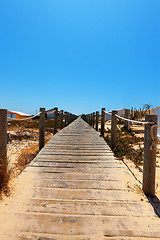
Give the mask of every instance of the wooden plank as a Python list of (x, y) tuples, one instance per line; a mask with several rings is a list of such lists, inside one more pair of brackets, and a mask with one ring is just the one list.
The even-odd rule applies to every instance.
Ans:
[[(110, 216), (93, 216), (87, 217), (89, 216), (65, 215), (52, 214), (36, 213), (38, 214), (30, 213), (14, 213), (14, 220), (16, 217), (17, 228), (18, 232), (22, 232), (29, 233), (27, 232), (40, 233), (38, 234), (44, 233), (62, 235), (68, 235), (68, 239), (72, 239), (72, 235), (96, 235), (97, 233), (101, 236), (113, 237), (120, 236), (143, 237), (152, 237), (152, 236), (160, 238), (160, 232), (157, 226), (159, 225), (159, 219), (151, 217), (138, 217), (114, 216), (116, 217)], [(13, 226), (9, 224), (6, 229), (14, 235), (14, 231)], [(1, 224), (3, 228), (5, 223), (8, 219), (7, 216), (4, 216), (4, 222)], [(148, 230), (146, 232), (146, 225)]]
[(39, 239), (44, 240), (77, 240), (138, 239), (160, 239), (159, 219), (146, 198), (140, 194), (138, 194), (128, 188), (128, 181), (136, 184), (135, 180), (123, 163), (115, 158), (112, 152), (104, 140), (99, 134), (81, 119), (79, 118), (56, 134), (24, 171), (17, 180), (18, 194), (0, 210), (0, 239), (23, 240)]
[(146, 205), (148, 205), (148, 203), (144, 202), (138, 203), (140, 202), (126, 202), (118, 201), (114, 202), (102, 201), (103, 200), (97, 201), (91, 201), (87, 200), (83, 201), (68, 200), (56, 200), (36, 199), (31, 199), (29, 204), (27, 204), (26, 212), (48, 213), (60, 214), (79, 215), (79, 216), (83, 215), (90, 216), (92, 215), (97, 216), (95, 215), (104, 216), (124, 216), (129, 217), (127, 216), (142, 217), (156, 217), (155, 213), (153, 211), (152, 207), (146, 209)]
[(106, 180), (102, 181), (85, 180), (65, 180), (67, 179), (62, 180), (62, 179), (54, 181), (53, 181), (52, 177), (50, 180), (50, 178), (48, 179), (42, 178), (41, 181), (35, 181), (34, 183), (34, 187), (49, 188), (60, 188), (77, 189), (97, 189), (104, 190), (113, 189), (117, 190), (122, 189), (128, 189), (125, 183), (118, 184), (117, 181), (109, 181), (107, 182)]

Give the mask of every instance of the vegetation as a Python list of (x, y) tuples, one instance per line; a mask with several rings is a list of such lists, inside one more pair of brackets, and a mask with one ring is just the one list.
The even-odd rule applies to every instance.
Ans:
[[(124, 157), (131, 160), (137, 165), (142, 165), (143, 161), (143, 153), (144, 149), (142, 148), (140, 144), (143, 142), (144, 138), (137, 137), (129, 131), (127, 131), (123, 126), (121, 129), (117, 131), (117, 144), (115, 148), (113, 149), (112, 149), (116, 157), (117, 157), (120, 159), (124, 159)], [(107, 135), (105, 138), (106, 141), (111, 148), (111, 132), (108, 128)], [(137, 145), (137, 149), (134, 148), (133, 145)]]
[[(21, 150), (20, 156), (16, 159), (16, 163), (9, 169), (7, 165), (8, 164), (4, 164), (4, 161), (0, 159), (0, 194), (4, 193), (6, 195), (10, 194), (9, 193), (9, 180), (13, 177), (15, 177), (19, 175), (30, 162), (34, 159), (38, 152), (38, 145), (32, 145), (23, 150)], [(8, 130), (12, 131), (12, 130), (16, 132), (14, 133), (9, 133), (8, 136), (8, 143), (11, 143), (13, 139), (14, 140), (18, 141), (17, 145), (21, 140), (38, 140), (39, 119), (34, 119), (36, 120), (20, 121), (11, 121), (9, 125), (8, 126)], [(53, 132), (54, 123), (54, 119), (47, 119), (45, 120), (46, 132)], [(58, 129), (60, 126), (60, 121), (58, 118)], [(26, 134), (26, 131), (23, 130), (28, 130)], [(48, 141), (46, 139), (45, 143)]]
[(152, 106), (151, 104), (144, 104), (143, 109), (144, 110), (148, 111), (150, 115), (150, 110)]
[(139, 108), (141, 109), (131, 108), (131, 113), (130, 118), (133, 120), (141, 120), (145, 117), (146, 113), (146, 111), (147, 110), (143, 109)]
[(26, 167), (36, 156), (38, 152), (38, 146), (36, 145), (34, 145), (30, 147), (21, 151), (21, 153), (18, 158), (17, 161), (14, 166), (12, 170), (12, 175), (17, 176), (23, 171)]
[[(10, 123), (9, 128), (18, 127), (29, 128), (33, 128), (38, 129), (39, 127), (39, 119), (34, 119), (36, 120), (19, 121), (14, 121), (13, 119)], [(45, 119), (45, 123), (46, 131), (49, 131), (50, 133), (51, 129), (53, 129), (54, 125), (54, 120), (52, 119), (47, 118), (49, 119)], [(58, 119), (57, 122), (57, 127), (60, 128), (60, 119)]]
[(5, 163), (4, 162), (1, 158), (0, 160), (0, 191), (3, 192), (7, 195), (9, 191), (8, 184), (10, 177), (10, 172), (11, 171), (7, 170), (7, 164)]
[(144, 104), (142, 108), (137, 109), (132, 107), (131, 110), (131, 119), (134, 120), (142, 120), (148, 112), (149, 115), (150, 113), (150, 112), (152, 105), (150, 104)]

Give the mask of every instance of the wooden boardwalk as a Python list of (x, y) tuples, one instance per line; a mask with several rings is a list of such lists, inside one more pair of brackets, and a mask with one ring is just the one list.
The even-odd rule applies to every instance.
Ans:
[(127, 186), (128, 181), (135, 181), (125, 165), (114, 157), (112, 152), (104, 140), (99, 134), (80, 118), (79, 118), (55, 135), (20, 176), (17, 182), (18, 189), (16, 196), (11, 198), (5, 206), (1, 206), (0, 221), (0, 240), (11, 240), (15, 239), (28, 240), (94, 240), (121, 239), (160, 239), (160, 219), (156, 216), (152, 207), (144, 196), (142, 202), (142, 196), (130, 190)]

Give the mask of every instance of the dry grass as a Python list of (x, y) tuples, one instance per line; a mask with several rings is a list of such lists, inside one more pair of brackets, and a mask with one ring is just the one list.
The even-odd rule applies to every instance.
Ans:
[[(12, 169), (11, 172), (12, 177), (17, 177), (27, 166), (31, 161), (35, 158), (39, 151), (39, 149), (38, 145), (34, 145), (27, 147), (28, 148), (22, 150), (21, 153), (17, 159), (17, 160)], [(45, 141), (45, 145), (47, 144), (50, 139), (46, 139)]]
[[(14, 121), (11, 121), (9, 126), (8, 127), (9, 130), (14, 130), (18, 128), (21, 129), (29, 129), (27, 128), (35, 129), (39, 129), (39, 119), (34, 119), (36, 120), (21, 121), (17, 121), (19, 122), (12, 120)], [(45, 119), (45, 125), (46, 131), (51, 132), (53, 131), (54, 123), (54, 119)], [(57, 127), (59, 130), (60, 126), (60, 120), (58, 117), (57, 123)]]
[(28, 148), (21, 151), (21, 153), (17, 159), (17, 161), (14, 165), (12, 169), (12, 176), (17, 177), (26, 167), (36, 156), (38, 152), (38, 147), (37, 145), (33, 145)]
[[(8, 125), (8, 143), (11, 144), (14, 139), (13, 148), (15, 148), (15, 143), (19, 145), (21, 141), (25, 140), (26, 141), (36, 141), (32, 144), (34, 145), (29, 146), (24, 149), (20, 150), (21, 151), (18, 157), (14, 160), (13, 159), (13, 163), (9, 162), (9, 166), (5, 165), (1, 159), (0, 160), (0, 194), (1, 198), (6, 195), (7, 196), (9, 195), (11, 191), (10, 186), (12, 184), (12, 180), (18, 176), (36, 156), (39, 150), (38, 142), (39, 134), (38, 130), (39, 126), (39, 120), (37, 119), (38, 120), (33, 120), (25, 122), (24, 121), (20, 122), (12, 121), (10, 125)], [(45, 123), (46, 127), (46, 133), (45, 131), (46, 136), (45, 145), (50, 140), (51, 136), (50, 132), (53, 132), (54, 123), (54, 119), (46, 119)], [(58, 129), (60, 125), (60, 122), (58, 119)], [(11, 154), (13, 154), (15, 154), (13, 149), (13, 153), (11, 148)]]
[[(143, 164), (143, 154), (144, 150), (141, 146), (144, 140), (144, 138), (137, 137), (130, 131), (125, 130), (124, 126), (117, 130), (117, 142), (116, 147), (112, 149), (114, 153), (115, 156), (120, 159), (124, 159), (124, 158), (132, 160), (137, 166)], [(108, 131), (106, 131), (107, 136), (105, 138), (106, 141), (111, 148), (111, 132), (108, 128)], [(135, 150), (135, 146), (136, 144), (137, 148)]]
[[(37, 144), (28, 147), (25, 149), (21, 150), (21, 152), (17, 159), (16, 158), (16, 163), (13, 164), (11, 168), (8, 169), (7, 165), (4, 165), (2, 160), (0, 160), (0, 194), (2, 200), (3, 196), (9, 196), (11, 191), (10, 186), (10, 181), (19, 176), (21, 173), (34, 158), (35, 158), (39, 151), (38, 146)], [(47, 142), (51, 139), (46, 139), (45, 144), (47, 144)]]
[(5, 162), (1, 159), (0, 160), (0, 192), (2, 192), (6, 195), (10, 194), (9, 193), (9, 189), (8, 185), (10, 178), (10, 172), (7, 168), (7, 163), (3, 163)]
[(0, 158), (0, 194), (2, 200), (3, 196), (9, 196), (10, 194), (11, 189), (10, 188), (10, 180), (11, 180), (19, 175), (34, 158), (37, 155), (38, 151), (36, 144), (35, 146), (32, 146), (26, 149), (21, 151), (21, 153), (18, 158), (16, 163), (11, 167), (13, 168), (8, 168), (7, 164), (4, 164), (2, 160)]

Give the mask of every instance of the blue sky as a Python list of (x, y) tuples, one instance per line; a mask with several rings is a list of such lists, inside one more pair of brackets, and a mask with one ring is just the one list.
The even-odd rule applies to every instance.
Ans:
[(91, 112), (98, 110), (103, 106), (108, 110), (121, 108), (140, 107), (147, 102), (155, 106), (160, 106), (160, 17), (160, 0), (60, 0), (0, 0), (0, 81), (1, 85), (0, 104), (0, 108), (7, 108), (11, 110), (18, 110), (34, 114), (40, 107), (45, 107), (49, 109), (55, 106), (77, 114)]

